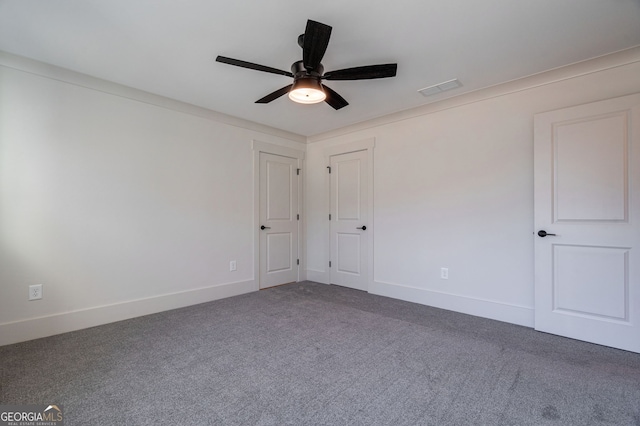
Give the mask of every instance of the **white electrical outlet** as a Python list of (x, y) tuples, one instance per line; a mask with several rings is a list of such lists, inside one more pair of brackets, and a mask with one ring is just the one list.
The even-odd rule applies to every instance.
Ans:
[(237, 269), (236, 261), (234, 260), (232, 261), (230, 261), (230, 271), (236, 271)]
[(37, 300), (42, 299), (43, 288), (44, 287), (40, 284), (36, 285), (30, 285), (29, 288), (29, 295), (28, 300)]
[(441, 270), (441, 279), (448, 279), (448, 275), (449, 273), (448, 268), (442, 267)]

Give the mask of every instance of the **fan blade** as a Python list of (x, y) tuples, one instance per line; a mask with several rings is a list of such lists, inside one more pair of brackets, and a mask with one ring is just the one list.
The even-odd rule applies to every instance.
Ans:
[(323, 79), (330, 80), (351, 80), (374, 79), (392, 77), (396, 76), (397, 64), (385, 64), (365, 66), (351, 68), (328, 72), (324, 74)]
[(348, 105), (348, 102), (341, 96), (336, 92), (330, 88), (325, 85), (322, 85), (325, 92), (326, 96), (325, 102), (327, 103), (336, 110), (338, 110)]
[(231, 58), (221, 56), (217, 56), (215, 61), (227, 64), (250, 69), (260, 71), (286, 76), (293, 77), (293, 73), (286, 71), (277, 69), (270, 67), (248, 62)]
[(256, 103), (268, 103), (280, 97), (289, 92), (293, 84), (290, 84), (269, 94), (255, 102)]
[(307, 70), (315, 70), (320, 63), (327, 49), (332, 29), (332, 27), (312, 20), (308, 20), (304, 36), (303, 45), (303, 61), (304, 65)]

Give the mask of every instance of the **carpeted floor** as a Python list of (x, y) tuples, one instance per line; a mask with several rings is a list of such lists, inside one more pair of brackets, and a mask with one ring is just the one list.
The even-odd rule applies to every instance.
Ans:
[(385, 298), (339, 287), (303, 282), (181, 309), (0, 348), (0, 404), (62, 404), (67, 425), (503, 425), (640, 425), (640, 355), (541, 333), (522, 327)]

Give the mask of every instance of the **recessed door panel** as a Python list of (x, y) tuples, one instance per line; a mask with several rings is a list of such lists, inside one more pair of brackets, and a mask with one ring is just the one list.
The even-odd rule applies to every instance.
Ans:
[(564, 245), (553, 245), (553, 289), (554, 297), (553, 308), (555, 312), (571, 313), (599, 319), (611, 319), (628, 322), (628, 308), (629, 304), (628, 295), (628, 259), (629, 249), (625, 248)]
[(293, 174), (293, 165), (274, 161), (267, 161), (266, 164), (267, 169), (266, 180), (267, 189), (266, 193), (267, 197), (266, 206), (267, 210), (266, 215), (266, 221), (278, 220), (285, 221), (291, 220), (291, 209), (292, 205), (291, 200), (292, 195), (291, 190)]
[(336, 247), (337, 251), (336, 256), (337, 261), (336, 268), (340, 273), (357, 274), (361, 273), (360, 251), (361, 241), (360, 235), (349, 233), (338, 233)]
[(627, 219), (628, 196), (627, 186), (628, 182), (628, 159), (627, 155), (628, 139), (628, 112), (619, 112), (612, 115), (596, 116), (577, 121), (560, 122), (554, 125), (553, 134), (554, 167), (555, 175), (554, 183), (556, 207), (555, 212), (556, 221), (623, 221)]
[(357, 220), (361, 219), (361, 213), (360, 209), (361, 205), (361, 193), (360, 189), (361, 185), (360, 179), (361, 171), (360, 172), (361, 163), (360, 159), (353, 159), (355, 160), (337, 162), (335, 171), (337, 187), (336, 188), (336, 220)]
[(292, 266), (292, 234), (287, 232), (282, 233), (268, 233), (266, 237), (267, 239), (267, 251), (266, 255), (267, 261), (267, 273), (281, 272), (284, 271), (291, 270)]
[(640, 95), (631, 95), (536, 115), (534, 120), (535, 266), (535, 329), (542, 331), (640, 353)]

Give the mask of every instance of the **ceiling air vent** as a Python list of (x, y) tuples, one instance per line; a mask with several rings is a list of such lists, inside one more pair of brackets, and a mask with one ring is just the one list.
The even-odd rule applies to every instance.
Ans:
[(461, 87), (462, 85), (458, 79), (453, 79), (448, 81), (447, 81), (434, 85), (418, 90), (423, 96), (432, 96), (448, 90), (450, 90)]

